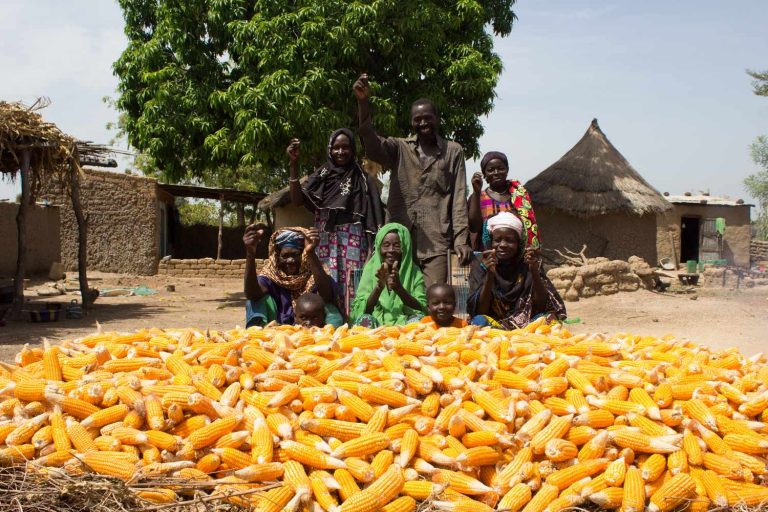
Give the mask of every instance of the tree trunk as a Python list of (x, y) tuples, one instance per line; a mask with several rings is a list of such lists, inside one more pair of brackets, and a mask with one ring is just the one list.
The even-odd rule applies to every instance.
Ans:
[(27, 213), (30, 201), (30, 169), (30, 155), (29, 150), (23, 150), (20, 173), (21, 193), (16, 219), (17, 227), (17, 259), (14, 283), (14, 309), (17, 316), (20, 312), (24, 303), (24, 281), (27, 251), (26, 240), (26, 231)]
[(246, 226), (245, 219), (245, 213), (244, 204), (242, 203), (236, 203), (237, 220), (239, 228), (243, 228)]
[(217, 259), (222, 259), (223, 234), (224, 212), (224, 202), (223, 198), (220, 199), (219, 218), (218, 234), (217, 253)]
[(87, 220), (83, 211), (80, 193), (80, 178), (79, 171), (75, 171), (71, 185), (71, 197), (73, 209), (78, 227), (78, 274), (82, 303), (83, 313), (86, 313), (90, 303), (90, 296), (87, 277)]

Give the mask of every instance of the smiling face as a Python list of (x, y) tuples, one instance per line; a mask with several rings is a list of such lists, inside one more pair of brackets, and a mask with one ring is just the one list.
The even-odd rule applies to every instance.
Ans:
[(325, 324), (326, 318), (323, 300), (318, 297), (316, 300), (297, 300), (296, 306), (294, 312), (296, 325), (299, 325), (306, 328), (313, 327), (323, 327)]
[(395, 262), (400, 262), (402, 257), (401, 241), (399, 235), (395, 232), (387, 233), (382, 240), (380, 248), (382, 262), (387, 264), (391, 268)]
[(496, 255), (500, 263), (508, 263), (514, 260), (519, 255), (520, 239), (518, 233), (513, 229), (504, 227), (496, 229), (492, 233), (492, 248), (496, 251)]
[(277, 258), (277, 264), (279, 269), (286, 275), (297, 275), (299, 272), (301, 264), (301, 260), (303, 251), (300, 249), (289, 247), (283, 247), (278, 249)]
[(431, 286), (427, 291), (427, 305), (430, 316), (439, 327), (447, 327), (452, 324), (456, 303), (455, 293), (452, 287), (446, 284), (437, 284)]
[(417, 103), (411, 107), (411, 123), (413, 131), (420, 137), (436, 137), (439, 120), (437, 114), (433, 106), (427, 103)]
[(497, 190), (506, 188), (506, 184), (508, 171), (507, 165), (500, 159), (491, 159), (483, 170), (483, 176), (485, 180), (492, 189)]
[(330, 150), (331, 157), (334, 163), (338, 166), (346, 166), (352, 161), (354, 150), (353, 152), (352, 142), (347, 135), (342, 133), (337, 136), (333, 141)]

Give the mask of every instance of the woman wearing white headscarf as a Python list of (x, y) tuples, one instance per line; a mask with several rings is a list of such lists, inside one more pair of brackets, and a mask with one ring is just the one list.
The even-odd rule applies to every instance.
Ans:
[(540, 316), (545, 315), (551, 320), (561, 320), (567, 318), (564, 302), (541, 268), (541, 258), (539, 250), (525, 247), (524, 226), (520, 218), (509, 212), (502, 212), (488, 219), (487, 225), (491, 240), (490, 249), (483, 252), (481, 257), (475, 258), (471, 264), (469, 281), (470, 295), (466, 308), (472, 318), (471, 323), (475, 325), (492, 325), (507, 329), (521, 328)]

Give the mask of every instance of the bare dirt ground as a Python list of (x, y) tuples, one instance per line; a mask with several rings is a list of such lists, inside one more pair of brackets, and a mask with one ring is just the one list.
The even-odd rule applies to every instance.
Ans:
[[(0, 329), (0, 361), (11, 361), (22, 345), (39, 343), (44, 337), (52, 341), (77, 338), (94, 332), (99, 323), (104, 331), (130, 331), (147, 327), (194, 327), (224, 329), (244, 324), (244, 299), (241, 279), (186, 279), (162, 276), (129, 276), (94, 272), (89, 278), (92, 287), (105, 288), (144, 286), (157, 290), (156, 295), (121, 297), (100, 297), (87, 317), (80, 320), (63, 319), (57, 322), (45, 323), (10, 322)], [(693, 295), (660, 294), (644, 291), (592, 298), (567, 304), (570, 319), (578, 317), (581, 321), (570, 326), (572, 331), (580, 333), (628, 333), (659, 336), (670, 334), (715, 348), (737, 347), (748, 356), (768, 349), (768, 288), (737, 290), (700, 289), (693, 301)], [(78, 297), (69, 295), (45, 299), (49, 301), (65, 302)], [(175, 284), (176, 292), (165, 291), (168, 284)], [(44, 282), (33, 280), (32, 285)]]

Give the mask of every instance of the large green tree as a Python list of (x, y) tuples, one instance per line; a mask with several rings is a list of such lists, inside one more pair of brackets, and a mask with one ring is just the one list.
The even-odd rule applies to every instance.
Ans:
[[(768, 240), (768, 136), (759, 136), (750, 147), (750, 151), (753, 161), (763, 169), (747, 177), (744, 182), (748, 191), (757, 201), (760, 207), (757, 217), (754, 222), (757, 232), (757, 237), (764, 240)], [(768, 96), (768, 70), (760, 72), (747, 70), (747, 72), (753, 79), (753, 90), (756, 95), (763, 96)]]
[(168, 180), (204, 178), (224, 168), (248, 168), (254, 181), (273, 180), (264, 186), (271, 189), (284, 181), (285, 147), (291, 137), (300, 137), (307, 162), (315, 164), (323, 160), (328, 136), (335, 127), (356, 125), (355, 105), (350, 86), (362, 71), (371, 75), (376, 123), (382, 133), (403, 134), (409, 129), (408, 104), (419, 97), (431, 97), (441, 110), (444, 133), (464, 145), (467, 156), (478, 156), (478, 139), (483, 132), (480, 117), (490, 112), (503, 63), (493, 50), (493, 34), (509, 35), (515, 17), (511, 9), (516, 0), (361, 0), (118, 0), (124, 14), (128, 46), (114, 66), (119, 82), (118, 106), (125, 114), (130, 145), (150, 155)]

